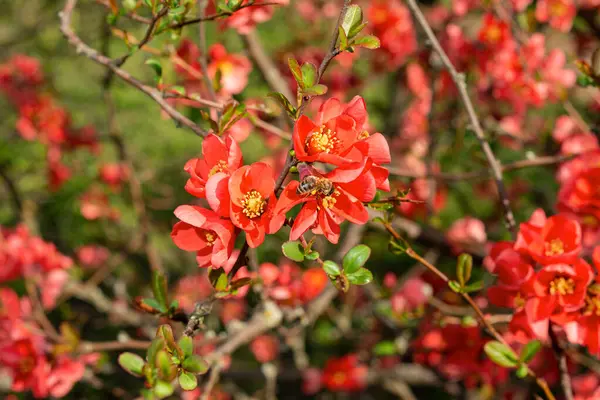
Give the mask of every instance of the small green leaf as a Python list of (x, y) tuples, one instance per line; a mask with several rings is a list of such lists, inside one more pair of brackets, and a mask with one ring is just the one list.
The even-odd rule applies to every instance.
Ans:
[(323, 262), (323, 268), (327, 275), (335, 277), (336, 276), (340, 275), (341, 271), (341, 269), (338, 264), (332, 261), (328, 260), (327, 260)]
[(169, 307), (170, 310), (177, 310), (179, 307), (179, 301), (176, 299), (172, 301)]
[(304, 249), (299, 241), (288, 241), (282, 244), (282, 251), (285, 256), (293, 261), (300, 262), (304, 260)]
[(354, 28), (362, 24), (363, 20), (363, 13), (361, 7), (357, 5), (351, 5), (347, 10), (342, 23), (342, 27), (347, 36), (347, 37), (351, 38), (353, 36), (349, 33), (352, 32)]
[(484, 346), (484, 351), (493, 362), (503, 367), (512, 368), (516, 367), (518, 363), (517, 358), (512, 349), (501, 343), (497, 341), (489, 341)]
[(541, 348), (542, 346), (541, 342), (538, 340), (531, 340), (524, 346), (522, 350), (520, 355), (520, 359), (523, 363), (527, 363), (531, 361)]
[(374, 346), (373, 351), (375, 355), (380, 357), (383, 356), (388, 356), (393, 355), (397, 353), (397, 347), (393, 341), (381, 341)]
[(364, 21), (363, 23), (353, 26), (348, 34), (348, 37), (351, 38), (355, 38), (367, 25), (366, 21), (365, 23)]
[(194, 390), (197, 386), (197, 379), (195, 375), (184, 371), (179, 375), (178, 381), (182, 389), (187, 391)]
[(348, 280), (351, 284), (360, 285), (364, 285), (370, 283), (373, 279), (373, 277), (372, 272), (364, 268), (360, 268), (359, 270), (351, 274), (346, 274)]
[(338, 31), (339, 49), (341, 51), (345, 51), (348, 47), (348, 39), (346, 34), (343, 28), (339, 27)]
[(448, 282), (448, 285), (451, 290), (457, 293), (461, 293), (462, 289), (460, 285), (457, 281), (453, 280), (452, 280)]
[(172, 16), (177, 16), (181, 15), (186, 12), (186, 7), (184, 6), (180, 6), (169, 10), (169, 15)]
[(118, 360), (119, 365), (125, 370), (132, 375), (140, 377), (143, 376), (143, 370), (145, 363), (142, 357), (136, 354), (128, 352), (126, 352), (119, 355)]
[(371, 249), (367, 246), (361, 244), (356, 246), (349, 250), (347, 254), (343, 257), (343, 269), (346, 275), (350, 275), (359, 270), (366, 262), (369, 258), (371, 253)]
[(313, 86), (302, 90), (302, 94), (312, 96), (318, 96), (323, 95), (328, 92), (326, 91), (328, 90), (327, 86), (326, 86), (322, 84), (318, 84)]
[(157, 77), (162, 77), (162, 71), (163, 73), (162, 67), (160, 62), (156, 59), (151, 58), (151, 59), (146, 60), (145, 64), (152, 68), (154, 71)]
[(315, 85), (316, 83), (317, 69), (315, 65), (309, 62), (303, 64), (301, 70), (303, 86), (305, 88), (309, 88)]
[(462, 292), (467, 293), (469, 293), (479, 291), (484, 288), (484, 281), (482, 280), (471, 283), (463, 288), (462, 287)]
[(162, 399), (170, 396), (173, 394), (174, 390), (173, 386), (168, 382), (163, 381), (159, 379), (154, 387), (154, 394), (160, 399)]
[(182, 351), (184, 357), (188, 357), (192, 355), (193, 353), (193, 341), (191, 337), (187, 336), (182, 336), (179, 341), (178, 344)]
[(329, 277), (331, 281), (338, 290), (340, 290), (345, 293), (348, 291), (350, 286), (348, 278), (343, 274), (341, 274), (337, 276), (329, 276)]
[(153, 270), (152, 279), (152, 290), (155, 298), (162, 307), (162, 310), (166, 311), (168, 308), (167, 282), (166, 277), (161, 273)]
[(297, 61), (294, 57), (290, 57), (288, 60), (288, 65), (293, 76), (297, 83), (300, 88), (304, 88), (303, 77), (301, 68)]
[(218, 281), (218, 280), (222, 274), (226, 274), (223, 268), (211, 268), (210, 267), (208, 277), (209, 275), (209, 280), (211, 284), (211, 286), (215, 287)]
[(148, 349), (146, 355), (146, 359), (151, 365), (155, 365), (156, 361), (156, 357), (159, 350), (163, 349), (165, 347), (165, 343), (163, 339), (159, 337), (156, 337), (151, 343), (151, 344)]
[(176, 366), (171, 363), (171, 358), (165, 350), (159, 350), (156, 357), (156, 363), (155, 365), (158, 371), (159, 378), (164, 380), (169, 381), (173, 380), (176, 375), (177, 371)]
[(276, 100), (290, 116), (291, 117), (295, 119), (296, 117), (297, 110), (283, 94), (278, 92), (273, 92), (268, 94), (268, 96)]
[(371, 35), (367, 35), (353, 41), (351, 45), (358, 47), (363, 47), (369, 49), (376, 49), (380, 47), (380, 40), (375, 36)]
[(158, 327), (158, 331), (160, 336), (164, 339), (166, 347), (169, 353), (177, 355), (180, 359), (183, 358), (183, 354), (181, 350), (175, 341), (172, 329), (170, 325), (164, 324)]
[(183, 361), (182, 366), (186, 371), (196, 374), (203, 374), (207, 372), (209, 367), (208, 363), (202, 358), (193, 354), (192, 356), (188, 357)]
[[(406, 248), (395, 239), (391, 237), (389, 243), (388, 247), (391, 253), (397, 255), (403, 254), (406, 252)], [(379, 217), (375, 218), (378, 219), (382, 219)], [(386, 222), (382, 220), (381, 220), (381, 222)], [(380, 222), (378, 221), (373, 221), (376, 222)]]
[(516, 373), (517, 377), (521, 378), (522, 379), (526, 377), (527, 377), (529, 371), (527, 366), (525, 365), (520, 365), (517, 369)]
[(470, 279), (472, 268), (472, 258), (470, 254), (462, 253), (458, 258), (457, 267), (456, 272), (458, 281), (463, 288)]
[(308, 252), (310, 253), (305, 254), (305, 258), (312, 261), (317, 260), (320, 256), (319, 252), (315, 251)]
[(156, 299), (152, 298), (144, 298), (143, 300), (142, 298), (142, 303), (149, 307), (150, 307), (155, 310), (156, 310), (156, 312), (164, 313), (168, 310), (162, 306)]
[(227, 289), (228, 283), (228, 279), (227, 274), (223, 273), (219, 277), (215, 285), (215, 290), (221, 292), (226, 291)]
[(231, 282), (230, 286), (230, 290), (236, 290), (244, 286), (248, 285), (252, 283), (252, 278), (248, 277), (244, 277)]
[(242, 4), (242, 1), (244, 0), (228, 0), (228, 4), (231, 10), (234, 11), (238, 10)]

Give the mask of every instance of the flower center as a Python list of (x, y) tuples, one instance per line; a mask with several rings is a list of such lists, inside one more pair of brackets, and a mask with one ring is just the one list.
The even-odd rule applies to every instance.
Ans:
[(214, 232), (210, 231), (206, 231), (205, 234), (205, 238), (209, 246), (211, 246), (213, 245), (215, 240), (216, 240), (216, 236), (215, 236)]
[(332, 195), (321, 198), (323, 199), (322, 200), (322, 206), (328, 209), (332, 208), (335, 205), (336, 201), (335, 197)]
[(33, 358), (31, 357), (25, 357), (19, 361), (19, 371), (20, 373), (25, 375), (29, 373), (33, 370), (35, 364)]
[(363, 140), (369, 137), (370, 135), (368, 131), (364, 130), (358, 135), (357, 140)]
[(559, 239), (553, 239), (548, 243), (547, 241), (545, 244), (545, 254), (546, 256), (550, 256), (559, 255), (564, 253), (564, 246), (563, 242)]
[(228, 167), (228, 166), (227, 162), (223, 160), (219, 160), (218, 163), (213, 166), (209, 172), (208, 176), (211, 177), (217, 173), (227, 171)]
[(266, 203), (262, 196), (259, 192), (255, 190), (251, 190), (245, 194), (241, 202), (243, 206), (243, 213), (249, 218), (254, 218), (259, 216), (263, 214)]
[(588, 316), (593, 315), (600, 316), (600, 297), (596, 296), (586, 296), (585, 303), (586, 301), (586, 306), (583, 312), (584, 315)]
[(332, 378), (334, 385), (341, 385), (345, 382), (346, 378), (346, 374), (345, 373), (340, 371), (335, 373)]
[(550, 288), (549, 290), (551, 295), (557, 295), (555, 294), (561, 295), (574, 294), (575, 284), (574, 279), (570, 278), (559, 277), (554, 279), (554, 280), (550, 282)]
[(486, 33), (485, 35), (487, 40), (491, 43), (496, 43), (501, 37), (502, 32), (501, 31), (500, 27), (497, 25), (493, 25), (488, 28)]
[(595, 216), (591, 215), (584, 215), (582, 219), (582, 224), (590, 227), (594, 228), (598, 226), (598, 220)]
[(339, 139), (336, 137), (336, 133), (325, 127), (323, 124), (319, 129), (319, 130), (312, 133), (308, 136), (305, 143), (307, 150), (310, 154), (320, 153), (323, 152), (328, 153), (332, 152), (337, 144), (339, 143)]
[(550, 12), (549, 12), (551, 16), (558, 17), (563, 16), (567, 11), (567, 6), (561, 2), (559, 1), (555, 1), (550, 7)]

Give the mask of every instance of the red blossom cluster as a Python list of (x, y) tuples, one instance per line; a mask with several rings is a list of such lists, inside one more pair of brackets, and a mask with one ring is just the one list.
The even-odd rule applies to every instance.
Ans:
[(95, 129), (90, 126), (78, 128), (73, 127), (70, 115), (65, 109), (58, 104), (52, 95), (44, 91), (45, 80), (39, 63), (36, 59), (22, 55), (15, 55), (4, 64), (0, 64), (0, 89), (18, 111), (19, 115), (16, 125), (17, 132), (26, 140), (37, 140), (47, 146), (48, 179), (50, 188), (56, 191), (71, 175), (71, 171), (62, 160), (64, 151), (71, 151), (79, 147), (87, 148), (96, 154), (99, 149)]
[(548, 341), (550, 329), (561, 329), (571, 343), (586, 346), (591, 353), (600, 354), (599, 328), (600, 324), (600, 294), (597, 273), (600, 252), (595, 252), (594, 263), (596, 269), (583, 259), (582, 229), (578, 222), (561, 213), (547, 218), (543, 210), (537, 210), (527, 222), (520, 225), (518, 236), (515, 242), (499, 242), (494, 244), (486, 261), (486, 267), (499, 277), (497, 283), (488, 289), (487, 294), (491, 303), (498, 306), (513, 308), (515, 313), (508, 329), (521, 340), (526, 341), (535, 338)]
[(54, 307), (56, 300), (68, 278), (68, 270), (73, 264), (72, 260), (58, 251), (54, 244), (45, 241), (38, 237), (31, 234), (25, 226), (19, 226), (12, 230), (0, 227), (0, 275), (0, 283), (24, 277), (31, 279), (42, 288), (42, 306), (49, 309)]
[(345, 220), (360, 224), (365, 224), (369, 217), (363, 202), (372, 201), (378, 189), (389, 190), (388, 171), (380, 165), (391, 162), (387, 140), (379, 133), (370, 135), (364, 128), (368, 116), (364, 100), (357, 96), (346, 106), (336, 99), (330, 99), (321, 106), (315, 123), (306, 116), (301, 116), (295, 125), (293, 137), (295, 156), (299, 161), (306, 163), (322, 162), (337, 167), (327, 174), (309, 166), (304, 169), (300, 178), (310, 175), (326, 181), (331, 185), (327, 193), (313, 186), (305, 193), (298, 192), (300, 181), (291, 181), (283, 190), (279, 199), (275, 195), (275, 176), (271, 166), (263, 162), (244, 165), (241, 151), (236, 141), (229, 135), (223, 138), (211, 133), (203, 142), (201, 158), (189, 160), (184, 169), (190, 176), (185, 186), (186, 191), (196, 197), (206, 200), (210, 208), (183, 204), (174, 213), (180, 220), (173, 228), (172, 237), (176, 245), (183, 250), (196, 252), (199, 267), (223, 267), (232, 255), (235, 238), (240, 231), (244, 231), (250, 247), (255, 248), (264, 241), (265, 235), (277, 232), (283, 226), (286, 212), (298, 204), (305, 203), (292, 226), (290, 237), (295, 240), (309, 229), (318, 234), (322, 234), (333, 243), (337, 243), (340, 231), (339, 224)]

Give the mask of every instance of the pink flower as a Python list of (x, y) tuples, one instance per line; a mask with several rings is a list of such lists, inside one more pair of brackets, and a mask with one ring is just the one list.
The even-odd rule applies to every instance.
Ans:
[(209, 210), (197, 206), (183, 205), (177, 208), (174, 213), (181, 221), (174, 225), (171, 235), (174, 243), (182, 250), (197, 252), (197, 260), (200, 267), (206, 267), (211, 266), (219, 267), (225, 264), (232, 253), (235, 237), (234, 228), (230, 221), (221, 218), (215, 213)]
[[(252, 66), (250, 62), (245, 56), (236, 54), (229, 54), (222, 44), (217, 43), (211, 46), (209, 52), (211, 61), (208, 67), (208, 73), (212, 81), (216, 78), (217, 73), (220, 73), (220, 82), (221, 88), (220, 92), (223, 96), (228, 97), (234, 94), (239, 94), (247, 86), (249, 73), (251, 72)], [(229, 18), (232, 18), (240, 12), (238, 11)]]
[(456, 254), (473, 249), (482, 249), (487, 240), (484, 223), (478, 219), (470, 217), (466, 217), (454, 222), (448, 231), (446, 236), (453, 248), (453, 250)]
[(538, 0), (535, 15), (537, 20), (541, 22), (548, 22), (554, 28), (566, 32), (570, 30), (576, 14), (576, 8), (573, 0)]
[(279, 342), (277, 338), (271, 335), (262, 335), (255, 338), (251, 343), (250, 348), (257, 360), (262, 363), (272, 362), (278, 355), (279, 351)]

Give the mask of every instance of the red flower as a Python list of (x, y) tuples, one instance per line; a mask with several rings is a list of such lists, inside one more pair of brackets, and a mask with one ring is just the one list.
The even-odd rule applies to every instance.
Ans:
[(510, 29), (507, 23), (497, 18), (491, 13), (487, 13), (483, 19), (483, 25), (479, 33), (478, 40), (490, 46), (500, 46), (512, 39)]
[(266, 363), (274, 360), (278, 356), (279, 350), (279, 343), (278, 339), (274, 336), (270, 335), (262, 335), (255, 338), (251, 343), (250, 348), (257, 360), (262, 363)]
[(554, 28), (567, 33), (571, 28), (577, 11), (576, 6), (573, 0), (538, 0), (535, 15), (537, 20), (541, 22), (548, 22)]
[(512, 308), (519, 308), (524, 305), (523, 288), (534, 276), (534, 272), (533, 268), (523, 256), (511, 248), (504, 248), (504, 246), (499, 246), (502, 251), (494, 257), (494, 273), (498, 275), (497, 285), (493, 286), (488, 289), (488, 297), (491, 303), (498, 306)]
[(297, 265), (285, 259), (280, 266), (270, 263), (262, 263), (259, 267), (258, 273), (263, 282), (264, 289), (269, 297), (281, 304), (292, 306), (304, 304), (318, 296), (326, 286), (329, 280), (322, 268), (312, 268), (302, 272)]
[(485, 224), (480, 220), (472, 217), (464, 217), (454, 222), (446, 234), (447, 240), (451, 245), (453, 250), (456, 254), (473, 249), (483, 249), (487, 239), (485, 228)]
[[(583, 260), (579, 259), (573, 265), (563, 264), (555, 264), (546, 266), (538, 271), (532, 282), (530, 292), (533, 297), (528, 300), (525, 306), (525, 310), (528, 317), (531, 321), (538, 321), (549, 318), (552, 316), (559, 316), (560, 313), (575, 311), (583, 307), (588, 285), (590, 284), (593, 278), (593, 272), (591, 266)], [(560, 322), (559, 319), (554, 322)]]
[(249, 60), (245, 56), (236, 54), (229, 54), (223, 45), (218, 43), (211, 46), (209, 51), (211, 62), (208, 66), (208, 73), (211, 79), (215, 79), (218, 73), (222, 74), (220, 82), (221, 88), (221, 93), (226, 96), (230, 96), (234, 94), (239, 94), (247, 86), (249, 73), (251, 72), (252, 66)]
[(365, 129), (367, 118), (367, 112), (364, 100), (360, 96), (356, 96), (346, 105), (342, 105), (338, 99), (333, 98), (329, 99), (320, 107), (317, 117), (318, 125), (305, 116), (301, 116), (295, 124), (293, 136), (294, 148), (298, 160), (306, 162), (325, 162), (339, 166), (350, 161), (359, 162), (365, 157), (370, 157), (374, 164), (371, 172), (377, 183), (377, 189), (389, 190), (388, 174), (387, 170), (379, 165), (389, 163), (391, 159), (388, 143), (381, 133), (370, 135)]
[(277, 200), (274, 194), (275, 182), (271, 167), (264, 163), (258, 162), (248, 166), (243, 166), (233, 173), (228, 184), (231, 199), (230, 210), (230, 215), (232, 223), (246, 232), (246, 239), (251, 248), (257, 248), (264, 240), (265, 234), (272, 234), (280, 229), (285, 219), (285, 215), (272, 215)]
[(578, 222), (565, 216), (560, 214), (547, 218), (542, 210), (537, 210), (532, 216), (529, 222), (521, 224), (515, 245), (515, 249), (530, 256), (538, 262), (544, 265), (560, 263), (573, 263), (579, 256), (582, 249), (582, 235), (581, 228)]
[(367, 383), (368, 368), (360, 363), (357, 355), (352, 354), (336, 359), (329, 359), (325, 366), (322, 377), (322, 383), (329, 391), (359, 391), (365, 388)]
[(197, 252), (197, 260), (200, 267), (206, 267), (210, 266), (219, 267), (225, 264), (232, 253), (235, 237), (234, 228), (230, 221), (221, 218), (215, 213), (211, 211), (200, 207), (187, 205), (182, 205), (177, 208), (174, 213), (181, 221), (175, 224), (172, 231), (171, 236), (175, 244), (182, 250)]
[(372, 177), (367, 174), (371, 165), (370, 159), (365, 159), (359, 163), (349, 163), (323, 175), (310, 166), (301, 172), (308, 174), (318, 174), (333, 183), (333, 192), (328, 195), (313, 191), (305, 195), (296, 193), (300, 182), (296, 181), (290, 182), (283, 191), (278, 201), (275, 213), (281, 215), (300, 203), (306, 203), (296, 217), (290, 233), (290, 240), (296, 240), (309, 229), (318, 234), (323, 234), (331, 243), (337, 243), (340, 232), (339, 224), (345, 220), (358, 224), (365, 224), (370, 217), (362, 202), (371, 201), (375, 194), (375, 183)]
[(229, 136), (224, 140), (213, 134), (209, 134), (202, 144), (202, 159), (192, 159), (187, 162), (183, 169), (191, 175), (185, 186), (186, 191), (195, 196), (201, 198), (206, 198), (211, 208), (220, 215), (225, 217), (229, 215), (229, 200), (228, 183), (230, 175), (243, 164), (242, 153), (237, 143)]

